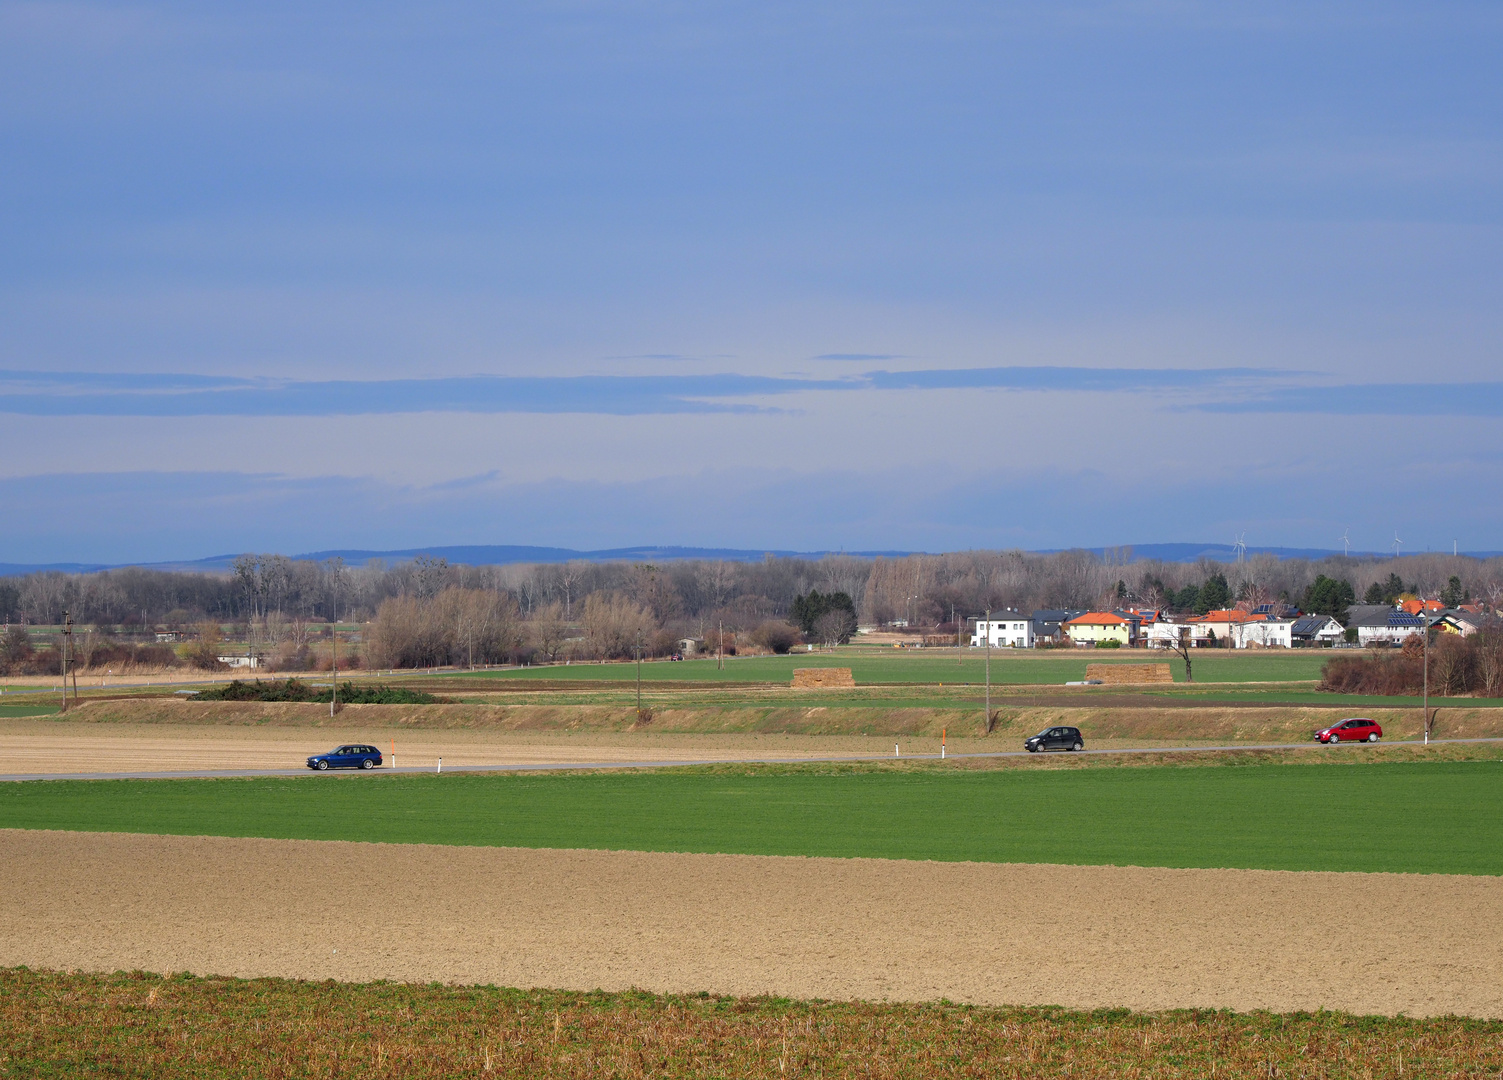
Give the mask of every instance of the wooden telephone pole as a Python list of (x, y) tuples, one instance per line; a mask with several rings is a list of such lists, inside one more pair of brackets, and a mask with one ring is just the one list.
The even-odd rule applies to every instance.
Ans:
[(71, 668), (73, 675), (73, 703), (77, 704), (78, 696), (76, 681), (76, 663), (73, 659), (72, 638), (73, 623), (70, 613), (65, 611), (63, 622), (63, 636), (61, 664), (62, 688), (62, 711), (66, 712), (69, 708), (68, 689), (68, 681)]
[(992, 714), (990, 706), (990, 675), (991, 631), (991, 608), (986, 608), (985, 613), (985, 709), (984, 730), (988, 735), (992, 728)]

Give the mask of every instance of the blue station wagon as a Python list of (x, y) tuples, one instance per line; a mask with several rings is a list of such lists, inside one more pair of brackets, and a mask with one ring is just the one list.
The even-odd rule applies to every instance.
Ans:
[(370, 769), (380, 766), (383, 760), (380, 752), (375, 746), (364, 744), (351, 744), (340, 746), (329, 752), (308, 757), (307, 767), (320, 771), (325, 771), (331, 768), (353, 768)]

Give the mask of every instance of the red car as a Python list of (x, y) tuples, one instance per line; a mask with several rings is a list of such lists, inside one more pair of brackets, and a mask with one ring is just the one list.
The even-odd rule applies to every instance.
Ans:
[(1333, 744), (1338, 742), (1359, 741), (1374, 743), (1378, 742), (1382, 736), (1381, 726), (1374, 721), (1366, 718), (1350, 718), (1315, 732), (1314, 737), (1322, 743)]

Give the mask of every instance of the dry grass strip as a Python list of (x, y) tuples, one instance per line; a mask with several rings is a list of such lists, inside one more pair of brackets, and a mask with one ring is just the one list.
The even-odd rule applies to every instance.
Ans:
[(1503, 1023), (1451, 1018), (1420, 1020), (1188, 1011), (1159, 1014), (982, 1008), (944, 1004), (912, 1005), (794, 1002), (774, 999), (500, 990), (488, 988), (256, 981), (123, 974), (96, 976), (0, 970), (0, 1075), (53, 1075), (292, 1077), (820, 1077), (906, 1078), (919, 1077), (1492, 1077), (1503, 1068)]

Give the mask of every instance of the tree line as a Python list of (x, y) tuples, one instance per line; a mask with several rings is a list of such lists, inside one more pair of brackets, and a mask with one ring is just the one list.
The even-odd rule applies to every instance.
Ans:
[[(1382, 603), (1409, 594), (1443, 599), (1503, 601), (1503, 560), (1416, 554), (1397, 559), (1333, 556), (1315, 561), (1255, 555), (1241, 562), (1170, 563), (1133, 558), (1130, 549), (1114, 549), (1103, 556), (1088, 552), (975, 551), (872, 559), (836, 555), (819, 559), (769, 558), (756, 562), (588, 563), (465, 566), (425, 557), (390, 565), (375, 561), (358, 567), (293, 560), (274, 554), (241, 556), (228, 573), (176, 572), (135, 568), (86, 574), (50, 572), (0, 579), (0, 620), (55, 626), (67, 610), (77, 624), (112, 628), (120, 637), (162, 626), (187, 629), (206, 622), (256, 626), (267, 646), (306, 649), (309, 625), (330, 621), (371, 623), (369, 644), (384, 656), (489, 662), (528, 648), (547, 659), (561, 655), (563, 641), (584, 636), (590, 653), (621, 655), (646, 638), (662, 644), (685, 637), (709, 640), (722, 630), (747, 640), (765, 626), (793, 626), (808, 640), (845, 639), (855, 623), (949, 626), (987, 610), (1104, 609), (1131, 606), (1199, 613), (1239, 602), (1285, 602), (1335, 615), (1357, 599)], [(808, 607), (820, 603), (843, 596), (836, 609)], [(392, 601), (397, 603), (383, 622), (378, 613)], [(397, 611), (409, 629), (397, 633)]]

